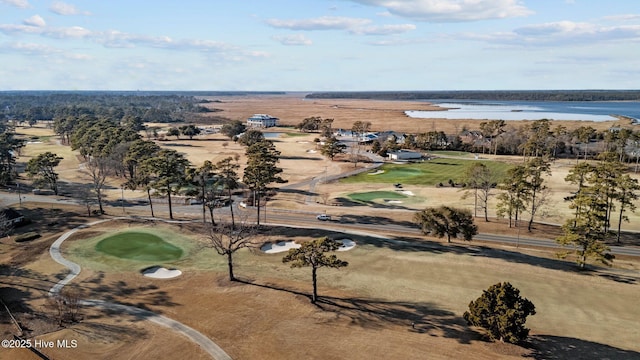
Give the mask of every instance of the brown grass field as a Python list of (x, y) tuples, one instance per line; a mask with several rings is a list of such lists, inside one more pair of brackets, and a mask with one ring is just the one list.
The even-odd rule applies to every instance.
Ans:
[[(619, 258), (612, 269), (592, 267), (590, 271), (578, 272), (572, 262), (558, 260), (552, 251), (495, 246), (477, 242), (445, 244), (441, 240), (404, 238), (402, 234), (388, 234), (392, 238), (419, 242), (421, 246), (400, 246), (372, 237), (312, 230), (274, 228), (261, 236), (262, 241), (292, 240), (303, 241), (326, 235), (354, 239), (359, 245), (353, 250), (339, 254), (350, 266), (339, 270), (319, 270), (319, 291), (323, 299), (317, 306), (309, 303), (310, 269), (291, 269), (281, 262), (282, 254), (269, 255), (256, 251), (242, 251), (236, 255), (236, 273), (244, 282), (230, 283), (226, 278), (225, 260), (203, 245), (203, 237), (196, 226), (176, 226), (122, 221), (82, 230), (64, 244), (63, 253), (84, 268), (74, 283), (88, 296), (143, 307), (189, 325), (212, 339), (235, 359), (398, 359), (417, 358), (440, 359), (506, 359), (528, 357), (543, 359), (632, 359), (640, 357), (638, 292), (640, 263), (636, 258)], [(45, 350), (52, 358), (101, 359), (208, 358), (195, 344), (165, 328), (134, 317), (85, 309), (83, 321), (59, 331), (40, 316), (21, 315), (19, 319), (43, 339), (77, 339), (78, 348)], [(37, 230), (44, 236), (28, 243), (16, 243), (10, 238), (0, 239), (0, 292), (20, 313), (46, 314), (45, 293), (67, 271), (51, 260), (47, 248), (62, 232), (95, 219), (86, 217), (86, 210), (78, 206), (25, 203), (22, 210), (35, 222), (23, 231)], [(281, 118), (284, 124), (294, 125), (309, 115), (335, 119), (334, 127), (350, 128), (354, 120), (371, 121), (375, 130), (422, 131), (477, 127), (477, 122), (430, 120), (411, 123), (401, 110), (427, 108), (426, 103), (379, 101), (304, 100), (290, 96), (229, 97), (208, 105), (224, 110), (215, 114), (241, 120), (254, 113), (266, 113)], [(469, 302), (498, 281), (509, 281), (536, 305), (537, 314), (528, 320), (532, 338), (524, 347), (487, 342), (479, 331), (468, 328), (461, 317)], [(151, 264), (111, 259), (94, 251), (97, 235), (120, 229), (140, 227), (153, 230), (187, 251), (185, 258), (165, 265), (180, 268), (184, 275), (175, 279), (163, 280), (141, 277), (139, 270)], [(341, 216), (370, 216), (408, 222), (414, 210), (441, 203), (470, 206), (470, 199), (462, 200), (460, 190), (414, 186), (405, 188), (426, 201), (409, 204), (405, 208), (339, 207), (305, 203), (305, 196), (289, 192), (277, 195), (268, 206)], [(351, 163), (327, 160), (314, 151), (313, 134), (305, 136), (282, 136), (275, 141), (283, 156), (280, 165), (290, 183), (352, 169)], [(183, 152), (196, 164), (239, 154), (242, 162), (243, 147), (217, 134), (188, 139), (160, 141), (160, 145)], [(88, 182), (74, 153), (51, 137), (39, 144), (28, 144), (19, 162), (46, 150), (66, 157), (59, 168), (61, 180), (73, 183)], [(553, 191), (552, 204), (541, 219), (554, 223), (561, 222), (569, 213), (561, 199), (571, 189), (562, 181), (572, 162), (557, 161), (548, 180)], [(332, 183), (319, 185), (315, 192), (334, 198), (355, 191), (389, 190), (389, 185)], [(503, 222), (492, 219), (492, 223), (477, 222), (482, 232), (516, 234)], [(559, 228), (538, 223), (532, 237), (555, 237)], [(0, 358), (33, 359), (29, 351), (0, 349)], [(52, 136), (48, 128), (19, 128), (23, 135)], [(111, 179), (108, 200), (121, 197), (120, 179)], [(3, 316), (0, 325), (3, 339), (15, 331)], [(634, 214), (625, 229), (640, 230), (640, 218)], [(126, 191), (125, 198), (142, 197), (142, 193)], [(109, 214), (120, 215), (119, 208), (106, 208)], [(612, 124), (590, 123), (593, 127), (606, 128)], [(637, 236), (630, 235), (629, 242), (637, 242)]]

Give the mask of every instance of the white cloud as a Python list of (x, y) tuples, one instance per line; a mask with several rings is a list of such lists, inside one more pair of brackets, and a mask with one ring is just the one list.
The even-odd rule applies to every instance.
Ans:
[(4, 44), (0, 45), (0, 52), (11, 52), (34, 56), (38, 56), (49, 57), (54, 56), (58, 58), (64, 58), (74, 60), (91, 60), (93, 57), (89, 55), (69, 52), (64, 51), (64, 50), (47, 45), (35, 43), (13, 42), (15, 43)]
[(29, 0), (0, 0), (0, 4), (1, 3), (13, 6), (20, 8), (29, 8), (31, 7), (28, 1)]
[(40, 34), (43, 32), (43, 28), (38, 27), (29, 25), (22, 25), (4, 24), (0, 24), (0, 32), (4, 33), (8, 35), (15, 34)]
[(279, 42), (284, 45), (293, 46), (305, 46), (312, 45), (312, 41), (303, 35), (299, 34), (293, 35), (273, 36), (272, 39)]
[(640, 14), (621, 14), (623, 15), (619, 15), (605, 16), (604, 18), (605, 20), (617, 22), (624, 21), (631, 21), (640, 20)]
[(79, 10), (76, 6), (66, 3), (58, 1), (52, 4), (49, 10), (57, 14), (62, 15), (90, 15), (90, 12), (84, 11)]
[(531, 25), (518, 28), (510, 32), (504, 32), (487, 34), (467, 33), (455, 35), (455, 38), (468, 40), (481, 41), (496, 44), (519, 46), (551, 46), (590, 45), (601, 42), (612, 42), (625, 41), (640, 42), (640, 25), (629, 25), (607, 26), (591, 23), (564, 21), (555, 22)]
[(23, 53), (30, 55), (48, 55), (60, 52), (59, 50), (51, 46), (33, 43), (26, 43), (18, 42), (16, 43), (12, 43), (2, 47), (5, 49)]
[(45, 27), (46, 25), (46, 21), (39, 15), (35, 15), (31, 17), (24, 20), (23, 19), (23, 24), (28, 26), (41, 27)]
[(390, 13), (394, 15), (429, 22), (454, 22), (473, 21), (489, 19), (497, 19), (527, 16), (533, 14), (533, 11), (524, 6), (521, 1), (517, 0), (406, 0), (402, 1), (392, 0), (350, 0), (358, 3), (385, 8)]
[(93, 33), (89, 30), (85, 28), (77, 26), (72, 27), (56, 28), (48, 28), (41, 33), (47, 37), (62, 39), (71, 38), (86, 38), (91, 37)]
[(571, 43), (580, 42), (609, 41), (618, 41), (623, 40), (640, 41), (640, 25), (603, 26), (589, 23), (579, 23), (568, 21), (555, 22), (528, 26), (514, 30), (515, 33), (531, 41), (543, 43), (556, 43), (559, 41)]
[[(292, 20), (270, 19), (265, 22), (275, 28), (281, 28), (299, 31), (330, 30), (344, 30), (356, 35), (390, 35), (404, 33), (410, 31), (415, 30), (416, 26), (412, 24), (371, 25), (372, 20), (360, 18), (338, 17), (321, 17), (317, 18)], [(283, 37), (280, 37), (275, 39), (281, 42), (289, 40)], [(308, 45), (305, 43), (297, 45)]]
[(408, 32), (416, 29), (416, 26), (412, 24), (401, 24), (397, 25), (390, 25), (374, 26), (360, 27), (349, 30), (354, 34), (371, 35), (387, 35), (398, 34)]
[(283, 28), (293, 30), (343, 30), (366, 25), (370, 23), (371, 21), (367, 19), (357, 18), (324, 16), (322, 17), (309, 19), (293, 20), (267, 19), (266, 23), (275, 28)]

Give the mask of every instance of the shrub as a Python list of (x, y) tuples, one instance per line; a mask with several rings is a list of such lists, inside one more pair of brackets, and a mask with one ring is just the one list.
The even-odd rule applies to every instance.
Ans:
[(494, 284), (477, 299), (469, 304), (469, 310), (462, 315), (469, 325), (481, 327), (485, 329), (492, 340), (498, 340), (510, 343), (517, 343), (526, 339), (530, 330), (524, 327), (527, 316), (535, 314), (535, 307), (533, 303), (527, 299), (520, 296), (520, 291), (507, 282)]

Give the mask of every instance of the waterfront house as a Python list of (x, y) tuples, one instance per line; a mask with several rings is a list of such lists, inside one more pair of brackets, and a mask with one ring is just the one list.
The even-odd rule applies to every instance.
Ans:
[(247, 119), (247, 128), (265, 128), (277, 126), (277, 124), (279, 119), (266, 114), (255, 114)]

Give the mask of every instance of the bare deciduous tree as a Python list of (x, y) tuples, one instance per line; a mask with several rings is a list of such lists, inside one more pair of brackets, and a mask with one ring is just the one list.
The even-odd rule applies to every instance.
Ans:
[(245, 221), (241, 221), (234, 226), (229, 223), (219, 223), (215, 226), (204, 226), (208, 234), (209, 245), (216, 250), (219, 255), (226, 256), (227, 260), (230, 281), (236, 281), (234, 273), (233, 254), (239, 250), (245, 248), (254, 248), (260, 246), (255, 238), (257, 231), (256, 226)]
[(56, 320), (59, 326), (63, 326), (66, 323), (75, 323), (81, 320), (81, 304), (82, 294), (81, 290), (75, 287), (67, 286), (58, 293), (54, 294), (47, 299), (45, 307), (50, 309), (53, 313)]

